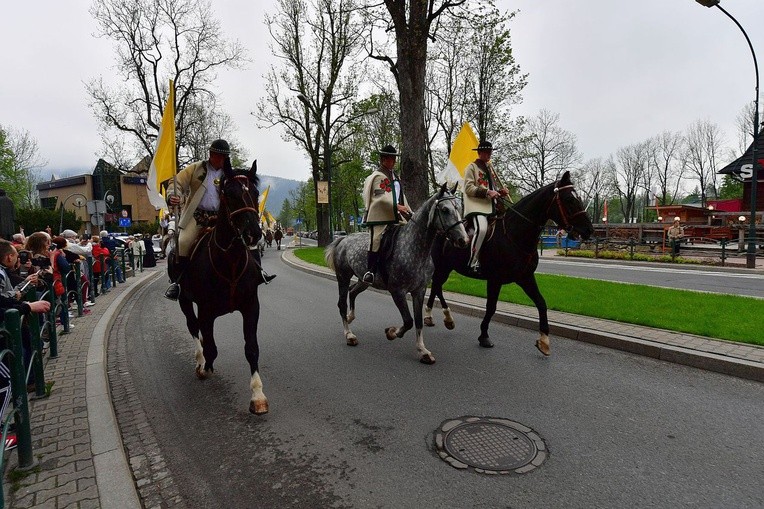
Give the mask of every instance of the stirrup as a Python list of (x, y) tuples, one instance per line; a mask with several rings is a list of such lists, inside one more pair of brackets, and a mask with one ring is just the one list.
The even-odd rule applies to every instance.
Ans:
[(177, 301), (179, 297), (180, 291), (180, 285), (176, 282), (172, 282), (164, 294), (164, 297), (170, 300)]
[(373, 284), (375, 276), (373, 272), (369, 271), (368, 271), (363, 275), (362, 280), (362, 282), (369, 284)]
[(263, 278), (265, 284), (269, 284), (277, 275), (276, 274), (272, 275), (270, 275), (263, 269), (261, 269), (261, 274)]

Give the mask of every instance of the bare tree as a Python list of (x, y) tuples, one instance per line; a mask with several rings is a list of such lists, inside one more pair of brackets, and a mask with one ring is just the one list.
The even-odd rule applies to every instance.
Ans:
[[(521, 74), (512, 52), (509, 24), (515, 13), (502, 13), (492, 6), (480, 6), (474, 11), (470, 11), (467, 16), (448, 16), (440, 26), (432, 52), (431, 66), (428, 71), (427, 94), (432, 106), (429, 110), (429, 116), (437, 127), (437, 134), (430, 126), (430, 138), (432, 142), (438, 133), (442, 136), (443, 153), (440, 157), (432, 155), (437, 151), (430, 144), (431, 163), (438, 159), (444, 163), (457, 132), (465, 121), (471, 121), (476, 128), (481, 139), (489, 139), (499, 146), (506, 146), (517, 137), (518, 124), (510, 120), (511, 106), (520, 101), (520, 93), (527, 82), (527, 76)], [(497, 159), (501, 167), (502, 159), (498, 152)]]
[[(606, 198), (608, 192), (612, 189), (611, 174), (608, 170), (608, 165), (600, 158), (595, 158), (587, 161), (580, 167), (572, 171), (576, 188), (585, 210), (590, 211), (591, 217), (598, 218), (600, 215), (600, 201)], [(599, 223), (599, 218), (595, 220)]]
[(643, 184), (648, 164), (648, 142), (643, 142), (618, 149), (615, 159), (611, 158), (608, 162), (610, 177), (615, 190), (620, 199), (621, 210), (625, 222), (632, 222), (637, 219), (638, 191)]
[[(734, 160), (745, 152), (752, 143), (754, 134), (754, 121), (755, 103), (747, 103), (740, 111), (736, 117), (735, 124), (737, 131), (737, 150), (732, 154), (730, 154), (730, 160)], [(764, 118), (764, 114), (760, 114), (760, 118)]]
[[(426, 108), (426, 79), (429, 42), (435, 39), (441, 16), (462, 6), (468, 0), (383, 0), (387, 15), (382, 12), (382, 3), (367, 2), (367, 25), (371, 27), (368, 52), (371, 57), (386, 63), (395, 80), (399, 94), (400, 105), (399, 120), (402, 136), (401, 172), (406, 185), (408, 199), (415, 208), (425, 201), (429, 193), (427, 156), (428, 136), (425, 120)], [(385, 38), (390, 33), (394, 34), (395, 50), (394, 57), (387, 43), (378, 44), (376, 39), (381, 33)]]
[(576, 136), (559, 126), (559, 114), (542, 109), (537, 115), (527, 120), (523, 128), (522, 134), (515, 144), (507, 148), (509, 152), (506, 163), (509, 177), (518, 187), (522, 192), (530, 192), (541, 187), (567, 170), (573, 170), (579, 164), (581, 156), (576, 146)]
[(648, 149), (648, 166), (655, 178), (657, 187), (657, 192), (655, 197), (660, 205), (669, 205), (674, 203), (679, 191), (684, 169), (681, 158), (684, 148), (684, 139), (681, 133), (666, 131), (649, 140)]
[(701, 201), (701, 206), (705, 207), (709, 190), (714, 197), (718, 196), (717, 176), (716, 171), (718, 164), (718, 160), (722, 152), (722, 134), (718, 126), (707, 120), (698, 120), (688, 127), (685, 134), (685, 150), (683, 154), (683, 161), (685, 169), (699, 182)]
[[(340, 164), (332, 156), (352, 133), (348, 125), (359, 116), (353, 109), (359, 81), (357, 72), (351, 63), (360, 46), (362, 34), (356, 15), (356, 7), (353, 0), (278, 0), (276, 15), (265, 17), (273, 42), (270, 51), (282, 61), (282, 67), (271, 66), (266, 78), (266, 97), (260, 101), (254, 114), (262, 127), (282, 126), (284, 139), (295, 141), (309, 156), (316, 197), (320, 182), (331, 183), (333, 166)], [(328, 203), (316, 209), (320, 245), (327, 245), (332, 239)]]
[(221, 26), (212, 13), (209, 0), (102, 0), (94, 3), (90, 11), (96, 23), (99, 35), (116, 42), (116, 71), (122, 84), (110, 87), (101, 79), (93, 79), (86, 85), (94, 114), (105, 130), (118, 132), (120, 136), (105, 136), (104, 141), (123, 145), (111, 148), (112, 152), (119, 153), (126, 151), (120, 137), (128, 137), (135, 156), (153, 155), (153, 142), (156, 138), (165, 104), (170, 79), (174, 80), (176, 92), (175, 99), (176, 140), (179, 165), (193, 158), (193, 147), (189, 147), (190, 131), (200, 126), (193, 121), (194, 109), (211, 108), (205, 115), (215, 115), (213, 84), (219, 69), (235, 68), (245, 60), (244, 49), (237, 43), (229, 43), (225, 40)]

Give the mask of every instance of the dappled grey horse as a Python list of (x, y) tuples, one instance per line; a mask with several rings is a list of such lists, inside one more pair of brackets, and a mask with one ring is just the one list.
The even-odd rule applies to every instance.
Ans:
[[(432, 276), (433, 266), (430, 250), (436, 235), (440, 233), (456, 245), (463, 247), (469, 242), (461, 217), (459, 204), (452, 192), (444, 184), (438, 192), (427, 200), (413, 215), (410, 221), (404, 225), (389, 228), (385, 235), (394, 235), (391, 252), (380, 263), (382, 270), (378, 270), (373, 284), (374, 288), (389, 290), (404, 322), (401, 327), (390, 327), (385, 330), (387, 339), (401, 338), (412, 326), (416, 326), (416, 347), (421, 362), (427, 364), (435, 363), (435, 357), (425, 347), (422, 334), (423, 324), (422, 312), (426, 288)], [(347, 345), (356, 346), (359, 341), (348, 325), (355, 319), (355, 298), (370, 285), (359, 280), (367, 269), (368, 234), (360, 233), (337, 239), (326, 248), (325, 255), (328, 266), (336, 273), (339, 289), (338, 309), (342, 318)], [(411, 294), (414, 317), (409, 312), (406, 294)], [(351, 286), (351, 280), (354, 275), (358, 280)], [(348, 293), (350, 298), (350, 311), (348, 312)], [(385, 282), (381, 274), (387, 274)]]

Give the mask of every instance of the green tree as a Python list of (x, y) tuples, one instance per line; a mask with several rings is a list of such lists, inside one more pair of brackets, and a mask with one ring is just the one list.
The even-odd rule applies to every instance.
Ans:
[(20, 204), (25, 202), (26, 188), (22, 172), (19, 171), (10, 143), (7, 131), (0, 127), (0, 188), (4, 189), (14, 204)]
[(743, 183), (729, 175), (725, 175), (719, 190), (719, 199), (743, 199)]
[(285, 198), (281, 206), (281, 210), (279, 215), (278, 220), (284, 227), (292, 226), (295, 218), (296, 218), (292, 205), (289, 198)]
[[(44, 231), (47, 227), (51, 228), (53, 235), (59, 233), (59, 224), (62, 217), (60, 208), (54, 210), (39, 208), (25, 208), (16, 210), (16, 221), (17, 227), (23, 227), (26, 235), (39, 231)], [(78, 219), (74, 211), (64, 210), (63, 215), (62, 230), (70, 229), (76, 231), (81, 228), (82, 224)]]

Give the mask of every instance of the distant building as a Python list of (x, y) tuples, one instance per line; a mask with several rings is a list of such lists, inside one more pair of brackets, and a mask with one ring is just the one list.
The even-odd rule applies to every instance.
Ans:
[(56, 211), (63, 205), (66, 210), (74, 212), (81, 223), (80, 232), (92, 232), (98, 227), (92, 223), (86, 204), (96, 200), (106, 201), (106, 212), (102, 219), (106, 229), (110, 231), (120, 231), (119, 218), (123, 216), (122, 211), (126, 211), (132, 223), (155, 223), (158, 213), (150, 203), (146, 191), (146, 181), (150, 159), (146, 157), (130, 170), (122, 171), (100, 158), (92, 173), (43, 182), (37, 185), (41, 207)]

